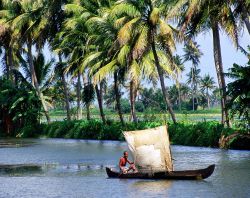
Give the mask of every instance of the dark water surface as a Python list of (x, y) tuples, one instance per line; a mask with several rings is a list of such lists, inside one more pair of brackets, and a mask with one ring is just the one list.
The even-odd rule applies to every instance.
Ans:
[[(0, 140), (0, 169), (5, 165), (23, 164), (28, 165), (26, 169), (2, 169), (0, 172), (0, 198), (25, 197), (29, 198), (60, 197), (127, 197), (213, 197), (250, 197), (250, 151), (225, 150), (196, 147), (172, 146), (172, 152), (174, 159), (174, 164), (175, 170), (179, 170), (204, 168), (211, 164), (216, 164), (215, 171), (212, 176), (205, 180), (191, 181), (163, 181), (145, 180), (107, 179), (105, 170), (105, 166), (116, 167), (119, 159), (123, 151), (127, 149), (126, 143), (115, 141), (98, 141), (76, 140), (54, 139), (9, 139), (7, 140)], [(28, 166), (33, 164), (38, 165), (38, 169), (33, 169)]]

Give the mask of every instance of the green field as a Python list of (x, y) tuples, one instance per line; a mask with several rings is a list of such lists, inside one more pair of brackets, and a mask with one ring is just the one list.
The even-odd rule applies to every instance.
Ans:
[[(220, 108), (212, 108), (214, 109), (206, 110), (188, 111), (184, 111), (180, 112), (176, 111), (175, 114), (178, 121), (192, 122), (205, 121), (209, 121), (214, 120), (219, 121), (221, 118), (221, 112)], [(142, 121), (162, 121), (166, 120), (167, 122), (171, 121), (171, 118), (169, 114), (165, 114), (162, 112), (149, 112), (145, 111), (144, 113), (139, 113), (138, 111), (137, 115), (138, 119)], [(66, 111), (60, 110), (51, 110), (50, 112), (51, 120), (54, 121), (61, 121), (66, 119)], [(119, 117), (117, 113), (106, 108), (104, 112), (107, 119), (112, 120), (118, 121)], [(96, 108), (92, 108), (91, 111), (91, 118), (96, 119), (100, 119), (99, 110)], [(125, 122), (126, 121), (130, 121), (130, 114), (123, 114)], [(82, 118), (82, 119), (86, 119), (86, 113), (83, 109)], [(76, 113), (72, 111), (72, 119), (76, 119)], [(42, 122), (46, 122), (45, 116), (40, 119)]]

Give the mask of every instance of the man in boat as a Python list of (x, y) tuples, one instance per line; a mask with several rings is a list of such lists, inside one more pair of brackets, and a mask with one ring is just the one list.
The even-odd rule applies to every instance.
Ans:
[[(123, 157), (120, 158), (119, 165), (120, 171), (124, 174), (128, 173), (130, 170), (133, 170), (134, 173), (138, 172), (137, 171), (136, 167), (135, 166), (134, 162), (129, 161), (128, 158), (128, 153), (129, 152), (125, 151), (124, 150)], [(126, 163), (127, 163), (131, 166), (127, 167), (126, 167)]]

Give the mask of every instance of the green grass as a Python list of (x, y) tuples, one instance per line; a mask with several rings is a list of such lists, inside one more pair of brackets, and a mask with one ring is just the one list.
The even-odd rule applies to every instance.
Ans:
[[(208, 110), (186, 111), (181, 111), (183, 112), (176, 111), (175, 114), (178, 121), (184, 121), (188, 122), (188, 121), (192, 122), (207, 121), (217, 120), (218, 121), (221, 119), (220, 108), (213, 108)], [(137, 117), (142, 121), (164, 121), (171, 122), (171, 118), (169, 114), (164, 115), (163, 113), (155, 112), (148, 112), (148, 111), (144, 113), (137, 112)], [(61, 121), (66, 119), (66, 111), (60, 110), (52, 110), (51, 109), (50, 114), (52, 121)], [(118, 121), (119, 117), (117, 113), (109, 109), (105, 109), (104, 111), (106, 118), (111, 120)], [(91, 118), (94, 119), (100, 119), (99, 110), (100, 109), (94, 108), (92, 109), (91, 110)], [(130, 115), (131, 114), (123, 114), (125, 120), (129, 122)], [(86, 111), (83, 110), (83, 119), (86, 119)], [(72, 119), (76, 119), (76, 114), (72, 114)], [(42, 122), (46, 121), (45, 117), (42, 117)]]

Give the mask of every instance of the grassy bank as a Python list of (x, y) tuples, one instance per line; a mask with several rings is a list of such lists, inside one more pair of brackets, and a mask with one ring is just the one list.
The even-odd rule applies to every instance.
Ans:
[[(105, 126), (101, 121), (97, 120), (83, 120), (81, 121), (60, 121), (54, 122), (50, 124), (42, 124), (38, 126), (28, 126), (24, 128), (18, 133), (17, 137), (35, 137), (44, 136), (54, 138), (65, 138), (84, 139), (107, 140), (124, 140), (122, 133), (122, 131), (131, 130), (137, 130), (156, 127), (165, 124), (161, 122), (151, 122), (127, 123), (123, 127), (119, 122), (109, 121)], [(231, 128), (224, 128), (221, 124), (216, 121), (208, 121), (206, 122), (194, 122), (196, 123), (181, 122), (176, 125), (168, 122), (168, 129), (171, 141), (172, 144), (194, 146), (218, 147), (219, 138), (220, 138), (222, 134), (227, 135), (232, 134), (235, 130)]]

